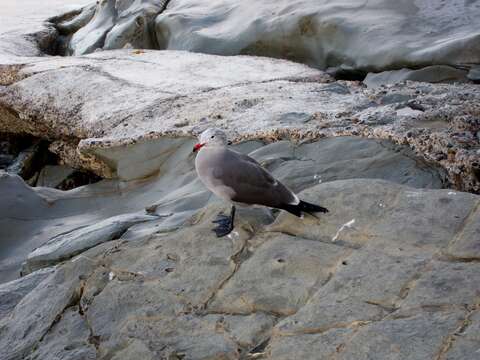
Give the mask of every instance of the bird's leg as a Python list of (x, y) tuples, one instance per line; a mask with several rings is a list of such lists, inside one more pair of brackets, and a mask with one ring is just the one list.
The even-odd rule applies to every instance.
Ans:
[(212, 222), (217, 224), (219, 225), (212, 230), (216, 233), (217, 237), (222, 237), (227, 235), (233, 230), (234, 226), (234, 219), (236, 210), (235, 206), (232, 206), (230, 216), (222, 215), (224, 214), (219, 214), (216, 219)]

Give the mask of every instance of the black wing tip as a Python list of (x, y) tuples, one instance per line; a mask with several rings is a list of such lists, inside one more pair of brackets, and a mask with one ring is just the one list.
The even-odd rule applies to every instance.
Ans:
[(300, 203), (295, 205), (290, 204), (286, 204), (282, 205), (281, 209), (282, 209), (289, 212), (298, 217), (302, 217), (302, 212), (309, 213), (328, 213), (329, 211), (327, 208), (317, 205), (309, 203), (304, 201), (300, 201)]

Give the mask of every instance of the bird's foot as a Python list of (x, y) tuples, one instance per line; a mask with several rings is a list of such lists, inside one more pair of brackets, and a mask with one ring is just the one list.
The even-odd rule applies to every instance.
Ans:
[(233, 229), (233, 222), (231, 217), (221, 214), (219, 214), (216, 219), (211, 223), (213, 223), (219, 224), (213, 230), (216, 234), (217, 237), (223, 237), (229, 234)]

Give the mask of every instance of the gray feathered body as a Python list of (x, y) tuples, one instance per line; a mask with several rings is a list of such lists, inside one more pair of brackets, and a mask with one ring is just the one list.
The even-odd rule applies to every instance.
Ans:
[(209, 190), (228, 201), (238, 202), (248, 204), (257, 204), (275, 208), (283, 208), (289, 205), (295, 205), (299, 204), (299, 200), (293, 192), (277, 180), (256, 161), (252, 158), (248, 156), (229, 149), (225, 146), (206, 146), (199, 151), (196, 158), (195, 164), (198, 175), (201, 180)]

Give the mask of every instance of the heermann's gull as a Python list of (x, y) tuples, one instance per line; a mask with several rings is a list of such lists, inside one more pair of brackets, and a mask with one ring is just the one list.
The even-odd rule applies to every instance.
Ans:
[[(208, 189), (218, 196), (232, 203), (242, 203), (252, 205), (256, 204), (285, 210), (299, 217), (302, 213), (329, 212), (326, 208), (300, 200), (292, 191), (276, 179), (255, 160), (250, 157), (227, 148), (227, 136), (221, 129), (211, 128), (204, 131), (199, 138), (199, 143), (195, 145), (193, 151), (198, 151), (195, 162), (196, 171), (200, 179)], [(219, 225), (213, 229), (219, 238), (232, 232), (235, 213), (235, 205), (232, 205), (230, 216), (221, 215), (213, 222)]]

